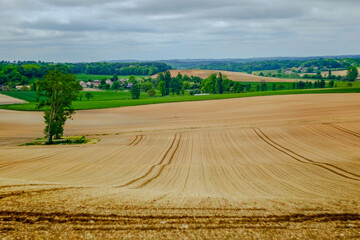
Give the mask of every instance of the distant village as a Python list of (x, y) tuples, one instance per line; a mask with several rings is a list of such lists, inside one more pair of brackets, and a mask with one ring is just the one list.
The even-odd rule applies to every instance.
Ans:
[(80, 81), (79, 84), (84, 88), (101, 88), (102, 85), (109, 85), (109, 88), (111, 88), (116, 80), (117, 81), (118, 81), (120, 85), (120, 87), (126, 89), (126, 88), (129, 89), (131, 88), (133, 84), (126, 79), (121, 79), (115, 80), (111, 79), (108, 79), (104, 80), (96, 80), (90, 81), (90, 80), (86, 82), (84, 81)]

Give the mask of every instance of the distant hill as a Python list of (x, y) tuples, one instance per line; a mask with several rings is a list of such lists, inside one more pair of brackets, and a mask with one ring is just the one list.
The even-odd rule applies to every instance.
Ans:
[(336, 56), (319, 56), (297, 57), (270, 57), (248, 58), (235, 58), (213, 59), (174, 59), (152, 60), (136, 60), (132, 59), (122, 60), (117, 60), (103, 61), (106, 62), (113, 62), (111, 63), (120, 62), (158, 62), (165, 63), (171, 66), (175, 69), (185, 69), (198, 68), (204, 65), (214, 64), (219, 63), (246, 63), (266, 61), (306, 61), (322, 59), (333, 59), (356, 58), (360, 58), (360, 55), (338, 55)]

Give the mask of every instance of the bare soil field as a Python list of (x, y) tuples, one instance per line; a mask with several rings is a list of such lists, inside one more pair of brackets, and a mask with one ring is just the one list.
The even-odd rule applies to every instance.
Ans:
[[(179, 72), (184, 75), (192, 76), (197, 76), (204, 79), (205, 78), (214, 73), (218, 73), (220, 72), (224, 75), (228, 77), (228, 79), (235, 81), (246, 82), (259, 82), (263, 81), (268, 82), (296, 82), (299, 80), (295, 79), (287, 79), (273, 78), (258, 76), (251, 74), (244, 73), (238, 72), (225, 71), (209, 70), (170, 70), (170, 71), (172, 77), (176, 77), (177, 76)], [(158, 75), (155, 75), (151, 77), (155, 77)]]
[[(346, 76), (347, 74), (347, 70), (340, 70), (338, 71), (332, 71), (331, 74), (335, 76)], [(323, 71), (321, 72), (322, 76), (327, 77), (328, 77), (329, 73), (328, 71)], [(314, 75), (317, 73), (301, 73), (300, 76), (302, 76), (306, 74), (310, 75)], [(357, 79), (360, 79), (360, 76), (358, 76)], [(358, 71), (360, 71), (360, 68), (358, 68)]]
[(41, 113), (0, 110), (0, 238), (12, 239), (37, 238), (71, 239), (75, 238), (94, 239), (114, 238), (121, 239), (226, 239), (305, 239), (360, 238), (360, 94), (324, 94), (320, 95), (292, 95), (175, 103), (108, 109), (78, 111), (65, 127), (65, 135), (84, 135), (101, 139), (100, 143), (81, 145), (33, 146), (20, 147), (19, 144), (41, 137), (44, 126)]
[(25, 103), (27, 102), (16, 98), (15, 98), (1, 94), (0, 95), (0, 105), (11, 104), (21, 103)]

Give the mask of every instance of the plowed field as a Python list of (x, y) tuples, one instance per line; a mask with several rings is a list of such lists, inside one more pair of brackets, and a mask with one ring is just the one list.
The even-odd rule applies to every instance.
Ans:
[(0, 105), (11, 104), (22, 103), (26, 103), (25, 101), (15, 98), (1, 94), (0, 95)]
[[(180, 73), (184, 75), (193, 76), (191, 75), (196, 76), (204, 79), (205, 78), (214, 73), (218, 74), (220, 72), (224, 75), (228, 77), (228, 79), (235, 81), (246, 82), (259, 82), (263, 81), (268, 82), (296, 82), (299, 80), (295, 79), (288, 79), (274, 78), (258, 76), (256, 75), (239, 72), (224, 71), (212, 70), (197, 70), (193, 69), (195, 70), (170, 70), (171, 76), (175, 77)], [(158, 75), (155, 75), (151, 77), (155, 77)]]
[(255, 238), (280, 239), (303, 238), (360, 238), (360, 94), (325, 94), (320, 95), (292, 95), (163, 104), (112, 109), (78, 111), (74, 116), (74, 120), (67, 123), (65, 135), (85, 134), (89, 137), (101, 138), (100, 143), (84, 145), (33, 146), (21, 147), (17, 145), (42, 136), (42, 113), (0, 110), (0, 237), (15, 238), (126, 238), (178, 238), (182, 239), (215, 238)]

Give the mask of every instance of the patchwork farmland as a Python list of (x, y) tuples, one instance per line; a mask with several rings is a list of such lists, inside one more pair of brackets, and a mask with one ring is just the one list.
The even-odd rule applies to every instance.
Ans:
[(128, 238), (229, 238), (351, 238), (360, 237), (360, 99), (358, 93), (344, 94), (325, 94), (274, 96), (163, 104), (107, 109), (78, 111), (65, 128), (65, 135), (85, 135), (89, 138), (101, 138), (97, 144), (50, 146), (17, 146), (42, 136), (42, 113), (0, 110), (0, 237), (41, 237), (58, 236), (64, 238), (88, 237), (99, 238), (119, 237)]

